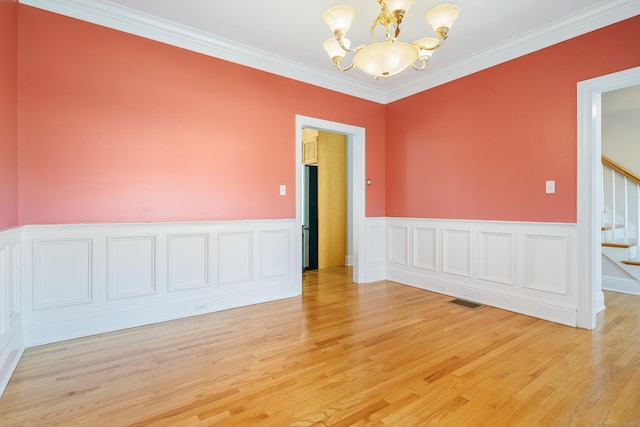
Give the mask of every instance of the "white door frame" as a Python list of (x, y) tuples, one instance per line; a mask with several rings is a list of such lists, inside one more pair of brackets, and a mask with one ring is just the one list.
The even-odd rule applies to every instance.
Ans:
[(578, 257), (578, 299), (577, 326), (592, 330), (596, 325), (596, 315), (599, 310), (604, 308), (604, 299), (601, 287), (601, 214), (602, 210), (601, 129), (601, 93), (606, 92), (640, 84), (640, 66), (589, 80), (578, 82), (578, 101), (577, 192), (578, 209), (577, 214), (579, 252)]
[[(304, 175), (302, 160), (302, 129), (306, 127), (346, 135), (348, 144), (352, 147), (351, 167), (346, 169), (351, 172), (352, 194), (352, 206), (351, 215), (353, 246), (353, 281), (357, 283), (366, 283), (364, 258), (365, 238), (365, 146), (365, 129), (360, 127), (304, 116), (296, 115), (295, 131), (296, 135), (295, 145), (296, 183), (296, 223), (297, 231), (295, 259), (301, 270), (302, 266), (302, 214)], [(302, 274), (296, 275), (297, 285), (302, 286)]]

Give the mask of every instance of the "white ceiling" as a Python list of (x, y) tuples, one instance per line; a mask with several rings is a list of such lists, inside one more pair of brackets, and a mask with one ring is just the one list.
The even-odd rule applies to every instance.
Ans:
[[(20, 0), (21, 3), (37, 7), (174, 45), (377, 102), (387, 103), (610, 24), (640, 14), (640, 0), (454, 0), (462, 9), (462, 14), (451, 30), (448, 39), (434, 55), (428, 68), (422, 72), (408, 70), (397, 76), (376, 80), (356, 69), (343, 73), (335, 69), (320, 45), (332, 35), (320, 16), (325, 10), (335, 5), (346, 4), (355, 8), (358, 14), (348, 34), (353, 46), (370, 42), (369, 30), (380, 9), (376, 0), (236, 0), (232, 1), (186, 0)], [(436, 0), (417, 0), (405, 17), (400, 38), (406, 42), (434, 34), (424, 19), (426, 11), (440, 2)]]

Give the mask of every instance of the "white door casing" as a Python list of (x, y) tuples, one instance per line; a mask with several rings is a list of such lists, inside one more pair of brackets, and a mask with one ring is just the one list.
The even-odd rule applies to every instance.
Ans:
[(580, 82), (577, 86), (578, 92), (577, 106), (578, 110), (577, 169), (577, 215), (579, 248), (578, 265), (578, 278), (579, 282), (577, 326), (592, 330), (596, 325), (596, 314), (604, 305), (601, 283), (601, 226), (600, 221), (602, 209), (601, 143), (601, 93), (640, 84), (640, 66), (630, 69)]
[[(324, 131), (343, 134), (347, 135), (347, 144), (351, 147), (353, 155), (347, 158), (352, 164), (346, 168), (351, 175), (346, 180), (351, 183), (351, 202), (352, 206), (350, 222), (352, 226), (351, 231), (353, 238), (353, 281), (357, 283), (366, 283), (364, 255), (365, 241), (365, 232), (364, 228), (365, 216), (365, 128), (304, 116), (296, 115), (296, 138), (295, 142), (296, 186), (296, 226), (298, 230), (302, 230), (302, 214), (304, 175), (302, 160), (302, 129), (306, 127)], [(296, 247), (296, 259), (302, 267), (302, 234), (300, 233)], [(297, 277), (298, 286), (302, 287), (302, 279), (301, 274)]]

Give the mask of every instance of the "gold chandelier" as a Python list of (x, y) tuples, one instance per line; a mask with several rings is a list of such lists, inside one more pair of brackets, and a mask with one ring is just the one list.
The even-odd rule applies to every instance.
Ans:
[[(355, 67), (376, 78), (392, 76), (399, 73), (410, 67), (419, 71), (424, 70), (435, 49), (439, 47), (447, 37), (449, 31), (453, 24), (460, 14), (461, 10), (456, 4), (444, 4), (436, 6), (429, 10), (425, 16), (426, 21), (431, 25), (437, 37), (427, 37), (416, 40), (411, 43), (399, 41), (402, 20), (415, 0), (377, 0), (381, 8), (381, 12), (373, 23), (370, 30), (372, 42), (367, 45), (360, 45), (354, 49), (350, 49), (350, 42), (345, 36), (356, 14), (355, 10), (348, 6), (338, 6), (328, 9), (323, 15), (323, 20), (331, 29), (335, 37), (324, 42), (323, 47), (339, 70), (347, 71)], [(353, 53), (352, 64), (343, 69), (341, 64), (347, 52)], [(379, 42), (376, 38), (375, 31), (377, 26), (383, 27), (385, 32), (385, 40)]]

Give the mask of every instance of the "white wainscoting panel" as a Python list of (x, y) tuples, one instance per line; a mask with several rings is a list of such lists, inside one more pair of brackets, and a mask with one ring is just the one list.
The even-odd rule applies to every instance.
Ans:
[(409, 245), (408, 232), (408, 227), (404, 226), (388, 226), (388, 242), (389, 246), (388, 251), (388, 262), (403, 265), (409, 265), (409, 261), (408, 256), (409, 252), (408, 243)]
[(515, 242), (514, 244), (515, 237), (514, 233), (481, 232), (479, 234), (480, 241), (479, 262), (479, 278), (491, 282), (502, 283), (508, 285), (514, 285), (516, 263)]
[(33, 310), (38, 310), (82, 304), (92, 303), (92, 241), (88, 239), (77, 240), (71, 239), (69, 240), (33, 241)]
[[(577, 229), (575, 224), (535, 223), (397, 218), (386, 218), (387, 235), (392, 242), (386, 245), (387, 250), (395, 253), (387, 253), (386, 279), (455, 297), (462, 298), (520, 313), (573, 326), (577, 324), (578, 285), (577, 280)], [(406, 230), (409, 237), (408, 245), (403, 244), (403, 233), (399, 230)], [(413, 261), (408, 266), (400, 262), (406, 258)]]
[(236, 232), (232, 233), (220, 233), (218, 239), (218, 284), (227, 284), (250, 281), (253, 277), (252, 266), (252, 233), (246, 232)]
[(447, 273), (471, 277), (471, 258), (472, 242), (470, 230), (450, 229), (443, 229), (443, 271)]
[(107, 249), (108, 258), (107, 277), (108, 281), (107, 296), (109, 300), (149, 295), (156, 293), (156, 281), (155, 260), (156, 244), (154, 236), (142, 236), (138, 237), (109, 237)]
[(437, 229), (433, 227), (413, 227), (413, 264), (415, 267), (434, 271), (437, 269), (438, 256), (437, 247)]
[(21, 236), (19, 228), (0, 231), (0, 397), (4, 391), (24, 351), (21, 309), (20, 266)]
[(209, 246), (209, 239), (207, 234), (193, 234), (189, 235), (168, 235), (168, 252), (167, 256), (168, 268), (168, 291), (178, 291), (208, 286), (209, 281), (208, 270)]
[(566, 294), (566, 274), (567, 250), (566, 244), (567, 236), (563, 235), (533, 235), (525, 234), (524, 255), (525, 264), (524, 275), (524, 287), (553, 293)]
[(261, 278), (268, 278), (286, 276), (290, 270), (289, 262), (290, 238), (288, 230), (277, 230), (273, 231), (263, 231), (260, 235), (260, 243), (261, 247), (260, 254), (260, 274)]
[(23, 280), (22, 322), (25, 346), (32, 346), (164, 321), (300, 295), (302, 289), (295, 279), (301, 272), (295, 261), (295, 220), (256, 220), (207, 222), (25, 226), (21, 228)]

